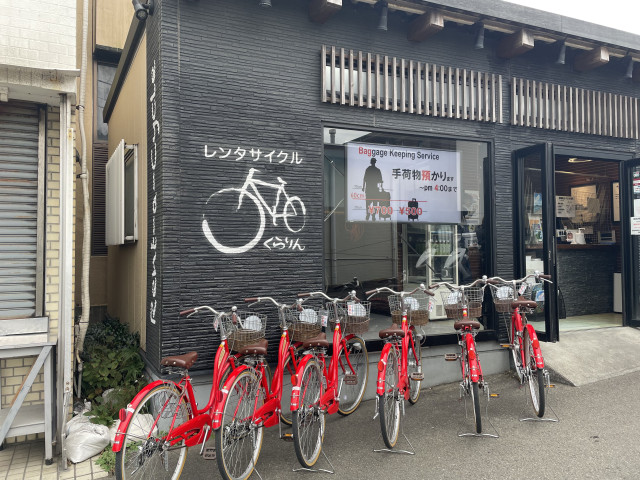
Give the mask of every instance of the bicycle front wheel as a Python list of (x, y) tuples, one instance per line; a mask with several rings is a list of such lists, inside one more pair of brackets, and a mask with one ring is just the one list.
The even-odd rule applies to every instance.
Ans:
[(180, 476), (186, 459), (187, 449), (183, 442), (170, 446), (165, 440), (169, 432), (189, 420), (190, 410), (185, 399), (173, 384), (162, 384), (148, 392), (135, 409), (130, 422), (126, 430), (121, 450), (116, 453), (116, 476), (117, 480), (142, 479), (166, 479), (177, 480)]
[(510, 317), (509, 333), (510, 337), (511, 351), (515, 370), (521, 382), (523, 378), (522, 348), (522, 337), (518, 334), (513, 317)]
[(325, 414), (320, 408), (319, 401), (324, 391), (324, 379), (322, 371), (316, 359), (311, 359), (305, 366), (303, 372), (300, 376), (298, 382), (300, 389), (298, 409), (293, 412), (293, 438), (296, 455), (301, 465), (306, 468), (312, 468), (321, 454), (325, 425)]
[(215, 436), (218, 468), (223, 478), (227, 480), (244, 480), (251, 476), (259, 456), (263, 438), (263, 428), (253, 424), (252, 418), (254, 410), (262, 406), (265, 398), (264, 389), (261, 385), (259, 379), (252, 370), (245, 370), (236, 377), (232, 384), (222, 409), (222, 423)]
[(388, 449), (392, 449), (397, 442), (399, 433), (400, 419), (400, 397), (398, 389), (399, 374), (398, 355), (396, 349), (392, 348), (389, 353), (384, 374), (384, 393), (378, 396), (378, 406), (381, 425), (381, 431), (384, 442)]
[(408, 359), (407, 370), (409, 381), (410, 392), (409, 395), (409, 402), (413, 404), (417, 403), (420, 395), (421, 380), (417, 379), (412, 379), (412, 374), (418, 375), (422, 374), (422, 366), (421, 361), (422, 349), (417, 335), (413, 327), (410, 331), (411, 337), (409, 341), (409, 349), (407, 353), (407, 361)]
[(534, 413), (539, 417), (543, 417), (545, 412), (546, 402), (545, 394), (544, 375), (543, 371), (537, 368), (535, 358), (532, 341), (529, 334), (528, 330), (525, 329), (524, 339), (525, 353), (525, 357), (528, 363), (527, 374), (527, 380)]
[(479, 387), (478, 382), (471, 382), (471, 387), (470, 392), (473, 406), (475, 429), (476, 427), (476, 433), (482, 433), (482, 425), (480, 405), (479, 398)]
[(346, 341), (346, 345), (339, 359), (339, 380), (338, 384), (340, 389), (339, 400), (339, 407), (338, 412), (342, 415), (348, 415), (354, 412), (361, 402), (364, 395), (368, 379), (368, 353), (365, 342), (362, 338), (355, 336)]

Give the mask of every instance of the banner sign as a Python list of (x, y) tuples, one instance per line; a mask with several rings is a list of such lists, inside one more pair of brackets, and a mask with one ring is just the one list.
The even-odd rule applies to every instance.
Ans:
[(419, 148), (349, 143), (347, 147), (346, 172), (346, 220), (350, 222), (361, 222), (384, 221), (426, 223), (444, 223), (457, 224), (461, 222), (460, 205), (461, 201), (460, 174), (460, 152), (442, 151)]

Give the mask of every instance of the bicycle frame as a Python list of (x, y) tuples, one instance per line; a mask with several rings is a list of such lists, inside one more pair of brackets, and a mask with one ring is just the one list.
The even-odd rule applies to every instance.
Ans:
[(279, 423), (281, 407), (284, 368), (288, 357), (293, 363), (292, 369), (296, 370), (295, 357), (295, 346), (291, 343), (287, 329), (283, 329), (280, 339), (278, 355), (278, 363), (273, 376), (270, 389), (267, 381), (266, 370), (262, 361), (255, 367), (251, 367), (246, 365), (241, 365), (235, 368), (226, 381), (221, 391), (221, 396), (217, 404), (212, 420), (212, 426), (213, 430), (217, 430), (221, 427), (223, 407), (229, 394), (229, 389), (237, 377), (244, 371), (250, 369), (254, 369), (260, 377), (261, 387), (267, 394), (263, 405), (254, 410), (252, 418), (252, 424), (259, 426), (270, 427)]
[[(460, 357), (463, 381), (466, 381), (467, 377), (472, 382), (483, 382), (483, 376), (481, 367), (477, 352), (474, 333), (470, 327), (461, 329), (463, 330), (459, 334), (459, 344), (461, 347), (461, 355)], [(466, 366), (467, 362), (469, 366), (469, 372), (466, 371)]]
[(405, 400), (408, 400), (410, 394), (408, 372), (408, 351), (411, 346), (414, 357), (417, 362), (416, 348), (413, 335), (409, 335), (410, 331), (414, 330), (414, 326), (409, 326), (407, 312), (405, 308), (402, 315), (402, 323), (401, 328), (405, 334), (401, 341), (390, 341), (385, 344), (382, 350), (378, 366), (378, 372), (376, 392), (379, 395), (383, 395), (385, 391), (385, 372), (389, 354), (393, 348), (400, 355), (400, 363), (398, 387), (400, 394), (404, 396)]

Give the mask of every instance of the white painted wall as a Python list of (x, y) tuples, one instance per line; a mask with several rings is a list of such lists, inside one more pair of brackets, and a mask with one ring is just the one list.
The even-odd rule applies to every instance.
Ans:
[(68, 70), (76, 68), (76, 0), (0, 0), (0, 64), (41, 69), (51, 69)]

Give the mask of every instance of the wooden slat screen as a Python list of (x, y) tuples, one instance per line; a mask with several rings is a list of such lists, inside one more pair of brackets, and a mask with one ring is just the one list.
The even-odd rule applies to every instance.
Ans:
[(640, 139), (640, 99), (638, 98), (603, 92), (527, 80), (520, 78), (511, 78), (511, 123), (514, 125), (562, 131), (632, 139)]
[(349, 51), (342, 48), (322, 46), (321, 55), (321, 102), (362, 107), (421, 115), (498, 123), (502, 123), (502, 76), (488, 73), (433, 64), (425, 62), (377, 54)]

